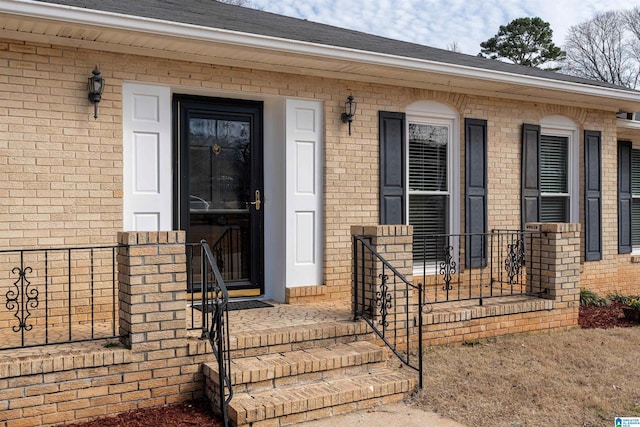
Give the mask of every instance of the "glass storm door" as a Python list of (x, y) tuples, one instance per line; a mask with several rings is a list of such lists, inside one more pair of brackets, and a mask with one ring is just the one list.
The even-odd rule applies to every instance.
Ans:
[(198, 242), (204, 239), (210, 246), (227, 287), (232, 290), (254, 290), (256, 295), (263, 292), (263, 223), (264, 213), (263, 194), (262, 127), (262, 103), (221, 99), (193, 97), (176, 97), (175, 106), (178, 117), (177, 148), (179, 173), (176, 187), (179, 201), (177, 215), (181, 229), (186, 230), (188, 242)]

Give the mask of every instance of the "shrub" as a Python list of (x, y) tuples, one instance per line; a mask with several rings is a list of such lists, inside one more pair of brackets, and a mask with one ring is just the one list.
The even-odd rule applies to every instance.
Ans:
[(635, 299), (636, 300), (640, 299), (640, 297), (636, 296), (627, 295), (623, 295), (616, 292), (617, 293), (609, 295), (609, 300), (629, 305), (630, 301)]
[(623, 295), (616, 292), (617, 293), (611, 294), (607, 297), (612, 301), (616, 302), (620, 302), (625, 303), (628, 298), (628, 297)]
[(605, 306), (609, 304), (609, 300), (605, 298), (600, 297), (595, 293), (586, 289), (582, 288), (580, 292), (580, 306)]

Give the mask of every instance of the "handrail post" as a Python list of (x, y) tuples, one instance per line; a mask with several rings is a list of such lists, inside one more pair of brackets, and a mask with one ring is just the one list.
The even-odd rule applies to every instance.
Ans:
[[(216, 301), (215, 308), (216, 311), (214, 320), (216, 324), (216, 328), (219, 333), (215, 334), (214, 338), (217, 346), (216, 357), (218, 364), (218, 371), (221, 375), (225, 370), (225, 363), (223, 351), (222, 331), (223, 329), (222, 319), (220, 311), (222, 309), (219, 301)], [(220, 377), (219, 384), (220, 401), (221, 409), (221, 414), (225, 427), (228, 426), (228, 418), (225, 391), (225, 381)]]
[(362, 272), (361, 276), (362, 282), (361, 302), (360, 309), (361, 310), (360, 314), (364, 317), (365, 313), (366, 301), (366, 277), (365, 270), (366, 272), (365, 265), (366, 263), (364, 253), (365, 255), (365, 249), (364, 242), (360, 239), (361, 251), (361, 268)]
[[(387, 226), (376, 227), (375, 234), (370, 234), (363, 227), (352, 226), (353, 256), (354, 320), (361, 318), (396, 356), (405, 365), (422, 374), (422, 306), (424, 299), (422, 287), (414, 285), (407, 277), (412, 275), (412, 260), (406, 260), (404, 255), (407, 251), (411, 254), (412, 240), (411, 226), (400, 226), (401, 232), (395, 226), (393, 231)], [(415, 347), (412, 339), (416, 331), (416, 320), (418, 324), (419, 356), (414, 358)], [(395, 268), (391, 262), (397, 262), (401, 265)], [(396, 233), (392, 239), (388, 239), (390, 233)], [(376, 237), (386, 237), (382, 242)], [(416, 287), (418, 295), (413, 294)], [(419, 312), (415, 313), (416, 307)]]
[(206, 242), (202, 241), (200, 242), (201, 260), (200, 277), (201, 287), (200, 285), (201, 295), (202, 319), (201, 323), (202, 327), (201, 338), (206, 338), (209, 329), (208, 326), (208, 305), (206, 299), (207, 290), (206, 269), (206, 263), (204, 245)]
[(352, 236), (353, 248), (352, 247), (353, 254), (353, 285), (354, 289), (353, 300), (353, 307), (354, 321), (358, 320), (358, 288), (359, 284), (358, 269), (358, 255), (357, 246), (358, 240), (356, 236)]
[(419, 353), (418, 357), (419, 373), (419, 388), (423, 390), (423, 333), (423, 318), (422, 314), (423, 296), (423, 287), (418, 285), (418, 349)]
[(229, 295), (218, 267), (209, 246), (204, 239), (200, 243), (201, 247), (202, 267), (202, 281), (203, 323), (208, 316), (208, 300), (209, 286), (207, 277), (211, 274), (211, 290), (212, 296), (210, 328), (204, 329), (202, 338), (208, 338), (218, 365), (218, 379), (220, 406), (220, 415), (225, 427), (229, 426), (228, 411), (228, 405), (234, 395), (230, 377), (231, 373), (229, 328), (228, 315), (228, 305)]

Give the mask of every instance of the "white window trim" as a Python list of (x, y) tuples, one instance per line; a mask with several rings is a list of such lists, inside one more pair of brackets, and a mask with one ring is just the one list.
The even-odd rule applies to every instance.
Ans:
[[(409, 224), (409, 195), (414, 194), (443, 194), (439, 192), (426, 192), (422, 191), (410, 192), (409, 181), (409, 123), (447, 126), (449, 130), (447, 188), (447, 193), (449, 197), (449, 216), (448, 220), (449, 226), (448, 234), (460, 234), (460, 130), (460, 120), (457, 111), (445, 104), (432, 101), (418, 101), (408, 106), (406, 110), (405, 133), (406, 137), (405, 143), (405, 185), (406, 190), (405, 216), (407, 224)], [(421, 265), (414, 266), (414, 275), (435, 274), (437, 265), (433, 264), (433, 270), (430, 266), (425, 272)], [(454, 253), (459, 253), (456, 242)]]
[(579, 167), (579, 129), (576, 123), (566, 117), (558, 115), (545, 116), (540, 122), (541, 135), (564, 137), (568, 137), (568, 193), (570, 200), (569, 222), (574, 223), (579, 223), (580, 194)]

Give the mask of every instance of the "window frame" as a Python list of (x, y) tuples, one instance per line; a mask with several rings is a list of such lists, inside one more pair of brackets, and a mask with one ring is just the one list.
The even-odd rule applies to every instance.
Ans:
[[(579, 145), (578, 126), (571, 120), (563, 116), (557, 115), (545, 116), (540, 122), (540, 137), (545, 136), (563, 137), (567, 138), (567, 154), (568, 158), (567, 171), (567, 195), (569, 198), (569, 214), (568, 223), (579, 223), (580, 196), (579, 165), (579, 154), (580, 150)], [(564, 193), (544, 193), (540, 189), (540, 201), (541, 205), (544, 197), (551, 197), (559, 195), (564, 195)], [(543, 207), (540, 205), (540, 216)]]
[[(419, 101), (407, 107), (405, 126), (405, 183), (406, 187), (405, 200), (405, 213), (406, 223), (410, 226), (410, 201), (412, 195), (446, 195), (448, 203), (447, 234), (454, 235), (460, 233), (460, 124), (459, 114), (452, 108), (445, 104), (433, 101)], [(447, 160), (447, 191), (412, 191), (409, 184), (410, 169), (409, 136), (409, 124), (421, 124), (439, 126), (444, 126), (448, 127)], [(421, 274), (426, 273), (420, 264), (414, 264), (414, 274)], [(454, 253), (460, 252), (454, 248)], [(435, 272), (435, 263), (433, 268)], [(430, 267), (427, 272), (431, 271)]]

